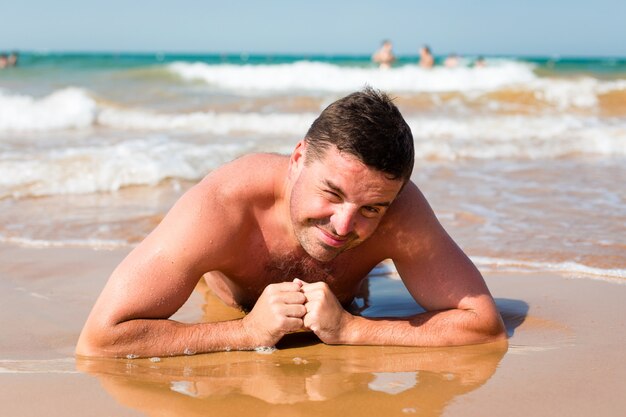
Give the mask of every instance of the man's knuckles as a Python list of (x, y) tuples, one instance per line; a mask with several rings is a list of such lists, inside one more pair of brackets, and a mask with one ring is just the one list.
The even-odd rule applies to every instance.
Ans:
[(308, 292), (329, 290), (329, 287), (327, 283), (323, 282), (314, 282), (316, 283), (311, 283), (303, 285), (302, 287), (302, 291), (306, 293)]

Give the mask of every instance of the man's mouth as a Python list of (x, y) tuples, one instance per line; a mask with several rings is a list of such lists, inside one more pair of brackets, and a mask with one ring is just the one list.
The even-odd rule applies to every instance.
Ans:
[(325, 244), (329, 246), (338, 248), (344, 246), (350, 239), (350, 235), (344, 236), (339, 236), (327, 230), (317, 226), (317, 228), (322, 233), (320, 233), (322, 240)]

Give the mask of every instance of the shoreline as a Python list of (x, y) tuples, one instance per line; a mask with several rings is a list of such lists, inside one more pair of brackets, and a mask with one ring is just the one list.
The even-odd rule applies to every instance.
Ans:
[[(509, 348), (493, 346), (427, 349), (421, 348), (327, 346), (298, 335), (269, 354), (254, 352), (229, 352), (150, 360), (94, 360), (74, 358), (73, 347), (88, 313), (111, 271), (130, 249), (96, 250), (85, 248), (26, 248), (0, 244), (0, 299), (3, 335), (0, 344), (0, 411), (4, 415), (47, 415), (82, 416), (86, 407), (95, 415), (197, 415), (209, 408), (222, 412), (262, 415), (272, 412), (285, 412), (291, 415), (367, 415), (374, 411), (391, 415), (418, 414), (432, 416), (446, 415), (473, 416), (486, 415), (619, 415), (626, 406), (620, 387), (626, 372), (622, 354), (625, 343), (626, 286), (598, 280), (563, 277), (550, 272), (524, 273), (484, 273), (509, 332)], [(204, 299), (197, 290), (174, 318), (186, 322), (202, 320)], [(400, 291), (401, 282), (375, 276), (376, 285), (387, 285), (392, 294)]]

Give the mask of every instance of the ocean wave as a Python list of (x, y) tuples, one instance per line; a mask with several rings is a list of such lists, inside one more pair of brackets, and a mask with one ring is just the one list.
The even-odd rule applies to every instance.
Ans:
[(167, 68), (174, 74), (187, 81), (200, 81), (218, 89), (242, 92), (282, 92), (303, 91), (344, 93), (360, 89), (366, 84), (386, 91), (401, 92), (424, 92), (481, 91), (495, 90), (509, 85), (527, 84), (537, 79), (531, 64), (509, 61), (505, 61), (486, 68), (444, 68), (424, 69), (416, 65), (406, 65), (388, 70), (373, 68), (345, 67), (319, 62), (302, 61), (289, 64), (269, 65), (211, 65), (199, 62), (194, 63), (178, 62), (168, 64)]
[[(408, 117), (407, 121), (414, 134), (417, 158), (451, 160), (463, 159), (524, 158), (536, 159), (561, 157), (571, 155), (593, 155), (626, 156), (626, 123), (620, 119), (608, 124), (595, 117), (553, 116), (536, 116), (528, 115), (506, 116), (487, 115), (466, 117)], [(294, 138), (303, 136), (317, 115), (312, 113), (274, 113), (270, 114), (197, 112), (185, 115), (151, 113), (146, 111), (128, 111), (111, 109), (102, 111), (98, 119), (100, 124), (111, 128), (142, 131), (203, 132), (224, 135), (242, 132), (258, 135), (286, 136)], [(267, 151), (277, 151), (270, 147)]]
[(0, 132), (44, 131), (64, 129), (78, 129), (92, 126), (96, 118), (97, 105), (94, 99), (83, 89), (72, 87), (55, 91), (49, 95), (40, 99), (29, 96), (18, 94), (12, 94), (0, 91)]
[[(561, 262), (552, 262), (526, 261), (511, 259), (476, 256), (471, 256), (472, 260), (483, 272), (553, 272), (570, 277), (594, 279), (606, 281), (626, 285), (626, 269), (607, 269), (594, 267), (571, 261)], [(373, 269), (368, 276), (373, 277), (384, 277), (394, 279), (400, 279), (400, 276), (391, 260), (386, 260)]]
[[(172, 123), (164, 116), (152, 116), (146, 113), (129, 116), (122, 113), (108, 119), (111, 124), (133, 125), (137, 129), (148, 130), (132, 139), (111, 143), (92, 140), (85, 144), (75, 143), (52, 147), (45, 144), (26, 147), (20, 145), (4, 146), (0, 154), (0, 198), (100, 192), (108, 192), (132, 185), (154, 185), (168, 178), (196, 181), (216, 167), (245, 153), (258, 150), (288, 154), (311, 122), (304, 116), (280, 114), (270, 115), (197, 115), (188, 119), (181, 118)], [(416, 160), (502, 159), (507, 158), (537, 160), (584, 155), (611, 156), (626, 156), (626, 123), (618, 120), (611, 124), (597, 122), (595, 118), (511, 116), (459, 117), (409, 118), (408, 122), (414, 134)], [(262, 133), (278, 136), (277, 140), (233, 141), (227, 136), (218, 143), (201, 143), (176, 140), (161, 131), (166, 128), (178, 133), (183, 129), (206, 129), (219, 134), (246, 129), (246, 123), (251, 123), (250, 130), (265, 129)], [(150, 134), (149, 129), (160, 123), (162, 127)]]
[(251, 144), (211, 144), (199, 145), (170, 140), (163, 137), (150, 137), (118, 143), (96, 146), (71, 147), (52, 150), (45, 149), (7, 152), (0, 154), (0, 198), (65, 194), (78, 194), (114, 191), (126, 186), (137, 185), (154, 185), (168, 178), (196, 180), (223, 163), (249, 150)]
[(472, 260), (483, 270), (496, 271), (529, 272), (544, 272), (548, 271), (563, 274), (567, 276), (579, 278), (589, 278), (612, 282), (620, 284), (626, 284), (626, 269), (607, 269), (594, 267), (571, 261), (561, 262), (550, 262), (526, 261), (511, 259), (484, 257), (472, 257)]
[[(47, 96), (39, 98), (0, 91), (0, 134), (7, 135), (15, 133), (43, 133), (57, 131), (101, 128), (125, 131), (161, 131), (208, 132), (220, 135), (235, 133), (248, 133), (262, 135), (303, 135), (318, 114), (318, 110), (300, 110), (273, 112), (262, 108), (255, 111), (221, 111), (163, 112), (133, 107), (94, 98), (91, 93), (83, 89), (72, 87), (55, 91)], [(449, 135), (463, 125), (483, 126), (475, 131), (488, 136), (495, 135), (537, 137), (553, 136), (566, 125), (573, 126), (571, 120), (580, 119), (583, 126), (594, 116), (594, 124), (612, 126), (613, 122), (610, 118), (599, 119), (597, 115), (599, 102), (606, 98), (607, 112), (617, 108), (616, 119), (626, 108), (618, 104), (626, 97), (626, 82), (616, 81), (601, 85), (594, 79), (575, 81), (552, 81), (540, 80), (535, 83), (537, 89), (532, 91), (509, 89), (499, 90), (494, 93), (467, 94), (461, 98), (431, 97), (427, 109), (423, 109), (423, 100), (405, 97), (400, 103), (408, 123), (419, 131), (430, 131), (434, 133), (433, 138), (440, 136), (438, 132)], [(421, 114), (427, 115), (433, 120), (426, 123), (435, 129), (422, 129), (425, 117), (415, 116)], [(576, 108), (585, 109), (585, 113), (563, 111)], [(541, 124), (543, 132), (527, 126)], [(469, 130), (460, 128), (467, 134), (473, 135)], [(477, 122), (467, 121), (474, 118)], [(475, 109), (478, 102), (481, 107)]]
[(165, 66), (169, 71), (184, 80), (205, 83), (214, 89), (244, 93), (264, 94), (309, 92), (314, 93), (348, 93), (368, 85), (393, 93), (459, 93), (467, 95), (471, 99), (476, 93), (517, 90), (529, 92), (537, 100), (548, 104), (559, 110), (571, 108), (588, 108), (598, 105), (598, 96), (626, 89), (626, 80), (605, 81), (590, 77), (574, 77), (570, 78), (540, 77), (536, 75), (532, 64), (507, 60), (494, 60), (485, 68), (462, 67), (456, 68), (436, 67), (432, 69), (424, 69), (416, 65), (406, 65), (386, 70), (368, 67), (355, 67), (339, 66), (327, 63), (302, 61), (288, 64), (270, 65), (213, 65), (202, 63), (175, 62)]
[(128, 110), (109, 108), (103, 108), (97, 118), (98, 125), (119, 129), (129, 130), (158, 131), (182, 130), (190, 132), (208, 132), (216, 134), (224, 134), (248, 132), (266, 135), (272, 134), (285, 135), (298, 134), (302, 135), (306, 132), (317, 115), (312, 113), (276, 113), (264, 114), (255, 112), (249, 113), (240, 112), (236, 113), (230, 112), (219, 113), (215, 112), (195, 112), (184, 114), (166, 114), (140, 110)]
[(523, 116), (490, 116), (476, 117), (409, 118), (408, 122), (412, 130), (415, 140), (416, 157), (420, 159), (440, 159), (444, 160), (516, 158), (527, 159), (547, 159), (577, 155), (626, 156), (626, 123), (622, 120), (616, 120), (612, 123), (601, 122), (596, 118), (581, 118), (569, 116)]
[(225, 134), (241, 132), (250, 132), (260, 134), (304, 134), (317, 115), (313, 113), (274, 113), (242, 112), (220, 112), (160, 113), (143, 109), (125, 108), (115, 104), (98, 103), (86, 90), (72, 87), (55, 91), (47, 96), (39, 98), (0, 91), (0, 133), (34, 133), (92, 128), (96, 126), (121, 130), (164, 131), (183, 130), (187, 132), (209, 132), (217, 134)]
[(0, 242), (28, 248), (88, 248), (102, 250), (112, 250), (130, 246), (127, 241), (119, 239), (96, 239), (92, 238), (78, 239), (62, 239), (56, 240), (38, 239), (25, 237), (7, 236), (0, 234)]

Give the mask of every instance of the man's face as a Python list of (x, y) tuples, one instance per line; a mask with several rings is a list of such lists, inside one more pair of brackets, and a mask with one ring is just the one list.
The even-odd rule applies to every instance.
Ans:
[(303, 249), (313, 258), (324, 262), (332, 260), (339, 254), (360, 244), (374, 233), (384, 214), (402, 187), (402, 181), (388, 179), (383, 173), (368, 167), (353, 156), (340, 153), (336, 148), (330, 147), (321, 158), (304, 163), (304, 155), (295, 162), (295, 177), (290, 200), (290, 212), (295, 234)]

